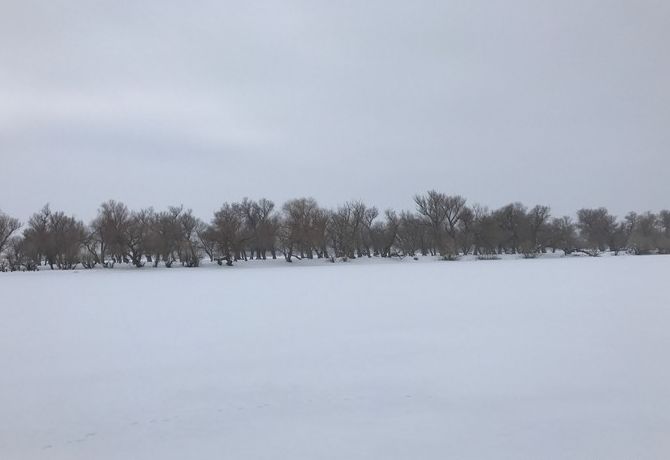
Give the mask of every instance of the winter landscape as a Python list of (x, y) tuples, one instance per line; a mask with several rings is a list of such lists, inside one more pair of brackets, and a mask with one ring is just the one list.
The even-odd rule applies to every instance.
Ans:
[(447, 263), (430, 257), (404, 260), (358, 259), (348, 263), (248, 261), (229, 267), (87, 270), (0, 274), (0, 338), (0, 450), (6, 459), (48, 459), (319, 458), (326, 459), (415, 458), (606, 459), (663, 458), (670, 449), (670, 368), (667, 363), (670, 294), (665, 287), (670, 269), (669, 256), (549, 256), (530, 260), (512, 257), (494, 261), (468, 260)]
[(670, 39), (670, 0), (341, 0), (233, 1), (0, 0), (0, 460), (670, 460)]

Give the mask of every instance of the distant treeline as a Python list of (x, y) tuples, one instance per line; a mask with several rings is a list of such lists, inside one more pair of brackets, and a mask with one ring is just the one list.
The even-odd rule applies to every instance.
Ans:
[(349, 202), (334, 209), (323, 208), (312, 198), (292, 199), (278, 209), (272, 201), (265, 199), (226, 203), (206, 223), (181, 206), (159, 211), (150, 208), (132, 212), (122, 203), (111, 200), (100, 205), (97, 217), (87, 224), (62, 212), (53, 210), (47, 205), (24, 224), (0, 211), (0, 271), (36, 270), (41, 266), (60, 269), (112, 267), (116, 264), (131, 264), (137, 267), (180, 264), (189, 267), (197, 267), (205, 257), (220, 264), (233, 265), (234, 261), (283, 257), (288, 262), (297, 259), (327, 258), (333, 261), (364, 257), (399, 257), (434, 254), (450, 261), (470, 253), (482, 259), (495, 259), (501, 254), (518, 254), (530, 259), (546, 252), (581, 253), (596, 257), (604, 251), (639, 254), (670, 253), (670, 211), (630, 213), (620, 220), (603, 208), (578, 210), (574, 222), (571, 217), (551, 217), (550, 207), (538, 205), (529, 209), (520, 203), (513, 203), (494, 210), (477, 205), (468, 206), (464, 197), (431, 191), (414, 197), (415, 211), (385, 211), (381, 216), (378, 210), (359, 201)]

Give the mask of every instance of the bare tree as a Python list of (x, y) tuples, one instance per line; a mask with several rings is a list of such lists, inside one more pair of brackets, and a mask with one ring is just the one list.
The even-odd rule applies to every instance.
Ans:
[(2, 257), (2, 255), (12, 235), (20, 229), (21, 224), (19, 220), (8, 215), (4, 213), (0, 210), (0, 260)]
[(345, 260), (368, 255), (371, 255), (371, 239), (370, 231), (375, 219), (378, 215), (378, 210), (374, 207), (369, 208), (362, 201), (352, 201), (338, 207), (337, 210), (331, 213), (329, 232), (336, 257), (341, 257)]
[(463, 212), (466, 208), (465, 206), (466, 200), (462, 196), (456, 195), (458, 196), (447, 196), (445, 202), (447, 230), (448, 235), (455, 241), (456, 238), (457, 227), (462, 218)]
[(360, 223), (361, 215), (357, 214), (352, 203), (347, 202), (331, 213), (329, 232), (335, 257), (339, 257), (345, 261), (351, 258), (355, 258), (355, 250), (357, 243), (356, 239), (357, 227)]
[(126, 246), (126, 253), (133, 265), (138, 268), (144, 267), (144, 263), (145, 256), (148, 262), (152, 262), (151, 251), (151, 245), (152, 231), (155, 219), (155, 214), (152, 208), (147, 208), (136, 212), (132, 212), (125, 228), (125, 233), (123, 237), (123, 241)]
[(418, 253), (425, 256), (431, 251), (432, 241), (431, 229), (425, 223), (424, 218), (420, 217), (413, 213), (408, 211), (403, 211), (400, 215), (396, 238), (396, 245), (401, 254), (414, 257)]
[(180, 232), (178, 242), (178, 248), (177, 252), (181, 264), (187, 267), (198, 267), (202, 258), (202, 248), (200, 244), (200, 240), (198, 234), (198, 229), (203, 223), (193, 215), (191, 209), (186, 210), (178, 215), (178, 221)]
[(473, 250), (474, 240), (475, 213), (467, 206), (462, 209), (460, 219), (458, 224), (456, 237), (458, 246), (464, 255), (468, 255)]
[(44, 263), (53, 269), (69, 269), (79, 266), (93, 268), (99, 264), (109, 267), (121, 262), (141, 267), (147, 262), (156, 266), (162, 261), (169, 268), (176, 260), (186, 267), (198, 267), (205, 253), (210, 261), (229, 265), (238, 260), (275, 258), (279, 249), (289, 263), (294, 258), (342, 258), (438, 255), (451, 260), (472, 253), (482, 259), (498, 258), (499, 254), (522, 254), (526, 257), (534, 257), (550, 248), (568, 255), (576, 251), (595, 256), (608, 249), (615, 254), (626, 251), (636, 254), (670, 253), (670, 211), (630, 213), (620, 222), (604, 208), (578, 210), (576, 225), (569, 217), (551, 218), (549, 207), (538, 205), (528, 210), (522, 203), (512, 203), (492, 212), (480, 205), (468, 206), (462, 196), (450, 196), (431, 190), (425, 194), (414, 196), (417, 212), (387, 210), (380, 220), (378, 210), (360, 201), (349, 201), (333, 210), (321, 208), (313, 198), (299, 198), (286, 202), (278, 213), (273, 202), (265, 199), (226, 203), (216, 212), (210, 224), (206, 224), (179, 205), (157, 213), (151, 207), (133, 213), (122, 203), (111, 200), (101, 204), (97, 215), (88, 228), (75, 217), (51, 210), (48, 204), (31, 216), (22, 235), (16, 235), (22, 224), (0, 211), (0, 270), (35, 270)]
[(217, 260), (220, 265), (224, 259), (227, 266), (232, 266), (234, 261), (239, 259), (244, 244), (249, 238), (245, 230), (244, 221), (244, 212), (241, 206), (235, 203), (231, 204), (225, 202), (222, 207), (215, 213), (212, 223), (213, 232), (212, 236), (216, 244)]
[(182, 230), (180, 220), (183, 210), (183, 206), (170, 206), (167, 211), (154, 214), (151, 224), (150, 231), (147, 240), (147, 251), (152, 255), (154, 268), (162, 260), (166, 267), (170, 268), (179, 256), (179, 252), (182, 241)]
[(430, 228), (430, 233), (432, 238), (433, 254), (436, 247), (438, 251), (442, 251), (444, 246), (444, 223), (447, 217), (447, 213), (446, 204), (447, 196), (434, 190), (430, 190), (424, 195), (416, 195), (414, 199), (419, 215), (423, 217)]
[[(52, 252), (52, 245), (49, 230), (49, 221), (51, 213), (49, 204), (46, 204), (40, 211), (32, 215), (29, 219), (27, 227), (24, 233), (24, 239), (29, 246), (33, 248), (35, 257), (40, 266), (46, 257), (47, 259)], [(53, 270), (53, 263), (51, 267)]]
[(92, 221), (90, 226), (92, 231), (86, 245), (88, 250), (96, 261), (106, 267), (112, 268), (115, 263), (119, 263), (126, 260), (126, 256), (128, 248), (127, 238), (131, 214), (125, 204), (114, 200), (110, 200), (101, 204), (96, 218)]
[(585, 253), (591, 256), (596, 256), (609, 248), (609, 243), (616, 227), (616, 218), (608, 213), (606, 208), (601, 207), (596, 209), (581, 209), (577, 212), (578, 220), (577, 226), (580, 232), (580, 250)]
[(209, 258), (210, 262), (214, 261), (217, 253), (216, 251), (217, 245), (216, 240), (215, 231), (212, 225), (209, 225), (203, 222), (200, 222), (196, 229), (196, 233), (200, 244), (200, 246), (205, 253)]
[(385, 222), (375, 222), (370, 225), (369, 232), (369, 236), (372, 248), (373, 256), (390, 257), (398, 254), (393, 252), (396, 245), (401, 220), (395, 211), (389, 209), (385, 211)]
[(435, 249), (444, 257), (449, 259), (454, 258), (458, 255), (458, 251), (456, 239), (457, 226), (460, 221), (466, 200), (460, 196), (448, 196), (431, 189), (424, 195), (416, 195), (414, 198), (418, 213), (424, 218), (431, 229), (431, 233)]
[(31, 241), (19, 236), (13, 236), (8, 242), (5, 255), (6, 255), (7, 266), (10, 271), (37, 271), (38, 267), (40, 263), (38, 259), (36, 248), (31, 243)]
[(328, 210), (318, 207), (313, 209), (309, 216), (308, 233), (307, 240), (311, 249), (308, 253), (308, 257), (312, 258), (312, 250), (317, 256), (317, 258), (329, 258), (328, 243), (329, 236), (328, 231), (330, 223), (331, 214)]
[(546, 251), (547, 240), (549, 227), (550, 210), (548, 206), (537, 205), (528, 211), (524, 216), (520, 216), (521, 219), (518, 230), (519, 240), (519, 249), (526, 258), (533, 258)]
[(271, 201), (263, 198), (257, 202), (244, 198), (240, 206), (244, 216), (246, 230), (249, 236), (249, 246), (251, 258), (266, 259), (268, 250), (276, 258), (275, 246), (279, 225), (278, 218), (274, 212), (275, 204)]
[(502, 238), (500, 242), (499, 251), (503, 250), (515, 254), (519, 252), (520, 246), (527, 223), (526, 207), (517, 202), (505, 206), (501, 208), (494, 213), (502, 233)]
[(547, 244), (550, 219), (551, 215), (549, 206), (537, 205), (527, 213), (530, 238), (535, 251), (540, 252), (545, 252)]
[(361, 207), (362, 223), (360, 227), (358, 238), (358, 243), (357, 247), (358, 257), (364, 257), (362, 256), (372, 257), (372, 236), (371, 234), (373, 225), (379, 214), (377, 207), (368, 207), (362, 203), (360, 203)]
[(280, 232), (280, 240), (285, 259), (290, 263), (293, 257), (303, 258), (311, 255), (314, 249), (314, 230), (313, 225), (316, 219), (322, 217), (317, 202), (312, 198), (300, 198), (287, 201), (283, 207), (283, 217)]
[(473, 214), (474, 214), (472, 227), (473, 239), (474, 253), (478, 258), (487, 260), (497, 258), (498, 248), (500, 247), (502, 239), (502, 232), (496, 215), (487, 208), (476, 204), (473, 208)]
[(638, 255), (649, 254), (658, 249), (663, 232), (662, 226), (658, 216), (650, 212), (639, 215), (632, 213), (628, 214), (626, 218), (630, 231), (628, 241), (628, 245), (631, 251)]
[(51, 269), (73, 269), (81, 262), (81, 252), (86, 236), (85, 228), (82, 222), (61, 212), (52, 212), (47, 204), (41, 211), (33, 215), (28, 222), (28, 226), (24, 233), (26, 244), (33, 248), (36, 258), (40, 260), (44, 259)]
[(571, 218), (568, 216), (564, 216), (564, 217), (552, 219), (548, 228), (547, 245), (552, 248), (553, 253), (557, 250), (562, 250), (565, 255), (568, 255), (574, 252), (577, 248), (578, 242), (577, 229)]
[(670, 210), (663, 210), (659, 212), (659, 217), (658, 217), (660, 232), (658, 247), (659, 253), (666, 254), (670, 253)]

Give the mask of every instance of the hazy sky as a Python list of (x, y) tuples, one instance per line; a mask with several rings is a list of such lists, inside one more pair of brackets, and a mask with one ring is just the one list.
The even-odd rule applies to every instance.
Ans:
[(278, 202), (301, 195), (313, 196), (326, 205), (359, 198), (381, 207), (410, 208), (412, 194), (431, 188), (466, 196), (469, 201), (498, 206), (511, 201), (550, 204), (557, 214), (571, 212), (580, 206), (609, 206), (615, 213), (670, 207), (670, 3), (666, 0), (608, 0), (274, 1), (187, 1), (0, 0), (0, 208), (23, 219), (46, 203), (88, 220), (102, 201), (114, 197), (134, 208), (182, 203), (206, 219), (223, 201), (266, 196)]

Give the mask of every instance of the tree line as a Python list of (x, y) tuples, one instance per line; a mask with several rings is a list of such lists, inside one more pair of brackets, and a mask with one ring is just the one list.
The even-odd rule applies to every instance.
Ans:
[(203, 259), (231, 266), (235, 261), (283, 257), (288, 262), (298, 259), (326, 258), (332, 261), (366, 257), (438, 256), (446, 260), (455, 260), (464, 255), (474, 255), (481, 259), (496, 259), (502, 254), (517, 254), (530, 259), (546, 252), (581, 253), (596, 257), (605, 251), (641, 254), (670, 254), (670, 211), (631, 213), (619, 220), (605, 208), (579, 209), (574, 220), (571, 216), (553, 217), (548, 206), (539, 205), (529, 208), (517, 202), (493, 210), (476, 204), (469, 207), (465, 198), (432, 191), (414, 196), (415, 210), (398, 212), (389, 209), (381, 214), (376, 207), (352, 200), (332, 210), (322, 207), (312, 198), (299, 198), (288, 201), (278, 208), (268, 199), (224, 203), (207, 223), (182, 206), (172, 206), (160, 211), (149, 208), (133, 211), (121, 202), (110, 200), (100, 206), (96, 217), (88, 224), (61, 211), (55, 211), (47, 204), (24, 224), (0, 211), (0, 271), (33, 271), (43, 267), (55, 269), (93, 268), (97, 266), (111, 268), (118, 264), (131, 264), (137, 267), (179, 264), (188, 267), (198, 267)]

